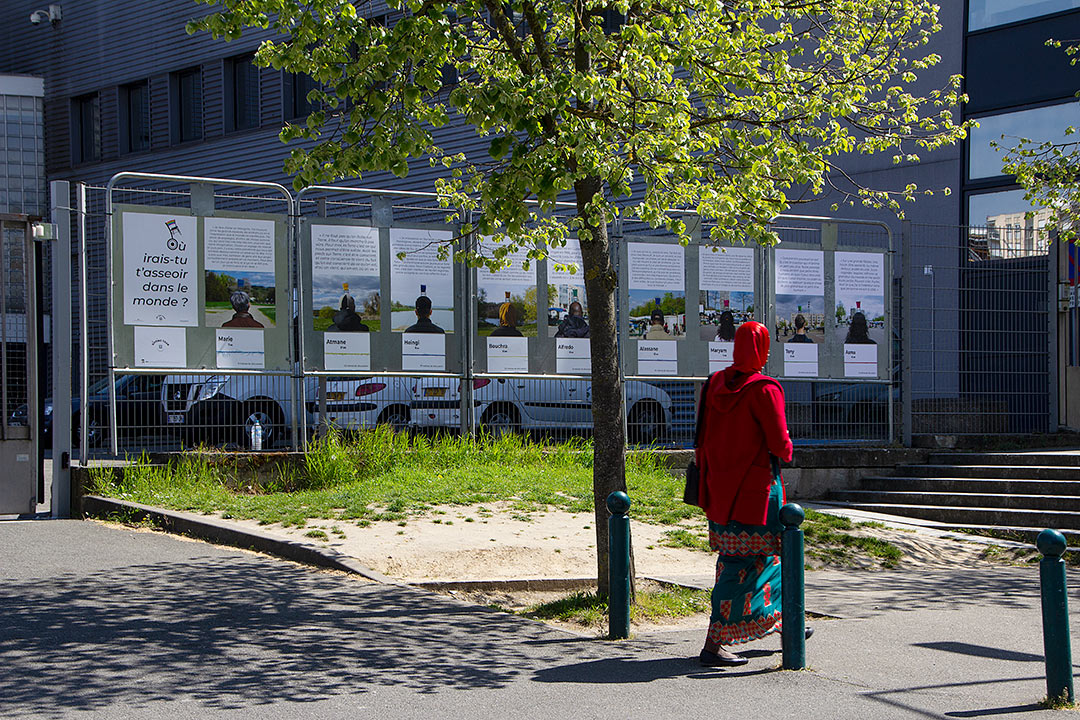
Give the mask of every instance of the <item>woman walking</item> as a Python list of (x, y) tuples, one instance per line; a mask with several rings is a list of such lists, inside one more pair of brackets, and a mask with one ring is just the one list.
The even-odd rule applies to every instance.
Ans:
[(700, 662), (708, 666), (733, 666), (746, 664), (747, 660), (723, 647), (750, 641), (781, 630), (780, 509), (785, 497), (779, 472), (773, 470), (770, 455), (789, 463), (793, 454), (784, 411), (784, 392), (777, 381), (760, 373), (767, 360), (770, 341), (766, 327), (756, 322), (745, 322), (735, 332), (733, 365), (711, 377), (700, 404), (701, 422), (696, 460), (700, 473), (699, 503), (708, 518), (710, 547), (719, 553), (713, 590), (710, 625)]

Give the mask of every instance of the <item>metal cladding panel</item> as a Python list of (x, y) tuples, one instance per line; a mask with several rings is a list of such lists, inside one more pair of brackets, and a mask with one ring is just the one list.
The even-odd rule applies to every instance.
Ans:
[(965, 111), (973, 113), (1071, 97), (1080, 83), (1080, 67), (1072, 66), (1064, 50), (1045, 46), (1048, 38), (1064, 40), (1080, 37), (1080, 12), (1071, 12), (976, 33), (968, 36), (966, 55), (966, 90), (970, 99)]

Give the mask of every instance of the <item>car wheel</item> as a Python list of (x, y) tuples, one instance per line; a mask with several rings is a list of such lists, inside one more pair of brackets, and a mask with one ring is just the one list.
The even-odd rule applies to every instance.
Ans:
[(410, 421), (410, 412), (408, 407), (400, 405), (393, 405), (383, 410), (377, 421), (377, 425), (388, 425), (396, 432), (401, 432), (407, 429)]
[(520, 417), (517, 410), (514, 406), (506, 404), (498, 404), (490, 407), (485, 411), (480, 421), (483, 432), (495, 438), (521, 430)]
[(240, 443), (249, 449), (254, 449), (252, 438), (252, 429), (258, 421), (262, 434), (262, 449), (267, 449), (284, 439), (285, 431), (284, 415), (280, 408), (273, 401), (255, 401), (245, 405), (244, 413), (243, 436)]
[(628, 416), (627, 431), (630, 442), (641, 445), (646, 445), (660, 440), (664, 430), (663, 412), (658, 404), (648, 401), (642, 401), (633, 406)]

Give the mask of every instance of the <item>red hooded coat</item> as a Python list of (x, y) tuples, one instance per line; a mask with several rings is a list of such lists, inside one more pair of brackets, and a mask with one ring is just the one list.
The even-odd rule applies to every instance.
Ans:
[(768, 357), (769, 333), (761, 323), (747, 322), (740, 326), (735, 336), (734, 365), (712, 376), (702, 406), (703, 420), (696, 460), (700, 473), (699, 504), (706, 512), (708, 519), (719, 524), (727, 524), (732, 520), (751, 525), (766, 525), (769, 496), (773, 478), (769, 458), (770, 452), (784, 462), (790, 462), (793, 449), (786, 423), (783, 389), (777, 381), (760, 373)]

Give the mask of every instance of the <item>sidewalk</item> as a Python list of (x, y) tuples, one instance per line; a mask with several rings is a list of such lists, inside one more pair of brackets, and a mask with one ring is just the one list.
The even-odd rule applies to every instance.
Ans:
[[(1075, 713), (1036, 710), (1034, 703), (1045, 695), (1036, 569), (986, 566), (970, 572), (817, 572), (808, 574), (807, 608), (840, 618), (814, 620), (817, 632), (808, 645), (808, 672), (779, 672), (779, 637), (773, 636), (740, 649), (753, 659), (746, 668), (724, 671), (700, 668), (695, 661), (704, 631), (662, 632), (616, 643), (580, 637), (524, 619), (400, 585), (382, 584), (194, 541), (76, 521), (0, 522), (0, 608), (0, 694), (8, 717), (231, 718), (593, 717), (902, 718), (1010, 716), (1075, 717)], [(1072, 611), (1080, 610), (1080, 596), (1073, 590)]]

